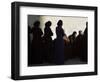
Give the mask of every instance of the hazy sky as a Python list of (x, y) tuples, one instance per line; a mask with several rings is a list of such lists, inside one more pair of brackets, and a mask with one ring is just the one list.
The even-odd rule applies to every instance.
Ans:
[(71, 16), (73, 17), (69, 16), (71, 17), (67, 16), (47, 16), (43, 15), (45, 16), (33, 15), (28, 15), (28, 25), (32, 27), (34, 22), (38, 20), (40, 21), (40, 27), (42, 30), (43, 32), (44, 30), (45, 22), (50, 21), (52, 22), (51, 29), (53, 32), (54, 33), (52, 38), (54, 38), (52, 39), (56, 38), (55, 28), (56, 28), (58, 20), (62, 20), (63, 22), (63, 26), (62, 26), (67, 36), (68, 36), (74, 32), (72, 31), (76, 31), (78, 33), (79, 30), (82, 30), (83, 33), (86, 27), (86, 23), (88, 20), (88, 18), (86, 17), (81, 17)]

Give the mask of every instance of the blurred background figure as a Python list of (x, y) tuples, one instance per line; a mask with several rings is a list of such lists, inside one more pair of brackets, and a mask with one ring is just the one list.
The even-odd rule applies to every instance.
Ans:
[(69, 48), (70, 58), (74, 58), (75, 56), (75, 43), (77, 32), (75, 31), (70, 35), (68, 36), (70, 37), (68, 37), (70, 41), (69, 44), (69, 46), (70, 50)]
[(79, 58), (80, 58), (81, 54), (83, 53), (82, 50), (82, 45), (83, 35), (81, 30), (79, 30), (78, 35), (76, 38), (74, 48), (75, 49), (74, 52), (75, 56)]
[(73, 44), (76, 38), (77, 32), (75, 31), (71, 34), (73, 35), (69, 35), (69, 37), (68, 37), (70, 41), (70, 44)]
[(88, 60), (88, 52), (87, 51), (88, 47), (88, 43), (87, 45), (88, 41), (88, 22), (86, 22), (86, 28), (84, 32), (82, 43), (82, 51), (83, 51), (81, 55), (81, 60), (85, 62), (89, 61)]

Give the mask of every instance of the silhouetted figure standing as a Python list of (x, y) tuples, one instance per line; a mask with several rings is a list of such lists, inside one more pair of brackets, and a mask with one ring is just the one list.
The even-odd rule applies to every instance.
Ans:
[(82, 47), (83, 35), (81, 30), (80, 30), (75, 42), (75, 50), (76, 52), (75, 53), (76, 57), (80, 58), (80, 57), (83, 52), (81, 51), (83, 51)]
[(88, 60), (88, 55), (87, 51), (88, 47), (87, 43), (88, 41), (88, 22), (86, 22), (86, 28), (84, 32), (82, 44), (82, 49), (83, 51), (81, 56), (81, 60), (87, 62), (88, 61), (87, 58)]
[(64, 43), (63, 36), (65, 35), (64, 32), (63, 28), (62, 27), (63, 23), (62, 20), (59, 20), (57, 24), (56, 31), (57, 39), (56, 37), (55, 46), (55, 63), (58, 64), (64, 64)]
[(83, 35), (81, 30), (80, 30), (78, 35), (76, 39), (80, 41), (81, 38), (82, 40)]
[(70, 41), (71, 46), (74, 42), (75, 41), (77, 32), (75, 31), (74, 30), (73, 34), (68, 37)]
[(75, 56), (75, 54), (76, 50), (74, 49), (76, 49), (75, 46), (76, 34), (78, 33), (75, 31), (72, 33), (73, 34), (68, 37), (70, 41), (69, 45), (70, 43), (69, 49), (70, 47), (69, 52), (70, 50), (69, 54), (70, 52), (70, 58), (74, 58)]
[(41, 37), (43, 33), (41, 29), (40, 28), (40, 22), (38, 21), (37, 20), (34, 24), (33, 29), (32, 27), (32, 32), (33, 38), (32, 43), (31, 47), (32, 45), (32, 54), (31, 58), (32, 64), (38, 64), (42, 63), (42, 37)]
[(50, 36), (53, 36), (53, 33), (50, 27), (52, 23), (50, 22), (52, 21), (49, 21), (45, 23), (44, 34), (43, 38), (44, 46), (44, 54), (43, 52), (45, 62), (47, 62), (52, 63), (53, 57), (53, 46), (52, 37)]

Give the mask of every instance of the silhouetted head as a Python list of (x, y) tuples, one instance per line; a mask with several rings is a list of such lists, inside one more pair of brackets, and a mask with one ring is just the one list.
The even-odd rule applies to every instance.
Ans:
[(51, 21), (49, 21), (45, 23), (46, 28), (47, 26), (51, 26), (52, 22), (51, 24)]
[(40, 23), (41, 22), (38, 21), (34, 22), (34, 27), (39, 27)]
[(73, 33), (73, 36), (77, 37), (76, 36), (77, 32), (75, 30)]
[(80, 29), (79, 31), (79, 35), (82, 35), (82, 31)]
[(63, 25), (63, 21), (61, 20), (59, 20), (57, 24), (58, 26), (62, 26)]

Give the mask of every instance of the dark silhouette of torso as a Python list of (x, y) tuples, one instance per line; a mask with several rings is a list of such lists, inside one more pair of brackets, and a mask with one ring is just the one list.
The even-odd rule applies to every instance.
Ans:
[(46, 28), (45, 26), (44, 33), (45, 40), (49, 42), (50, 41), (51, 42), (52, 41), (52, 37), (50, 36), (53, 36), (53, 32), (51, 31), (50, 27), (47, 26)]
[(74, 46), (75, 51), (73, 52), (75, 52), (75, 56), (79, 58), (80, 58), (80, 57), (83, 52), (82, 47), (83, 40), (83, 36), (84, 35), (80, 34), (76, 37), (75, 44), (75, 48)]
[(58, 26), (56, 28), (56, 33), (57, 37), (55, 43), (55, 63), (58, 64), (64, 64), (64, 42), (63, 38), (64, 34), (64, 30), (62, 28), (62, 21), (60, 19), (58, 22)]
[(53, 61), (53, 43), (51, 35), (52, 36), (53, 36), (53, 32), (51, 30), (50, 25), (51, 27), (51, 22), (49, 21), (45, 23), (44, 34), (43, 38), (44, 46), (44, 61), (50, 63), (54, 62)]
[(32, 59), (31, 57), (32, 64), (38, 64), (42, 63), (42, 35), (43, 33), (39, 26), (39, 22), (35, 22), (34, 25), (34, 27), (32, 29), (32, 36), (33, 34), (32, 43), (31, 47), (32, 45)]

